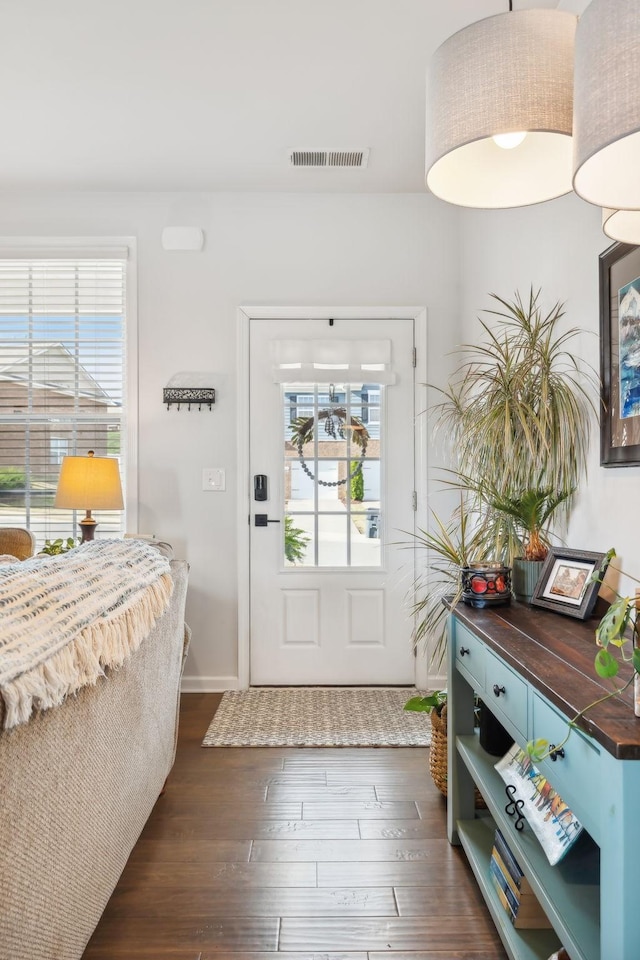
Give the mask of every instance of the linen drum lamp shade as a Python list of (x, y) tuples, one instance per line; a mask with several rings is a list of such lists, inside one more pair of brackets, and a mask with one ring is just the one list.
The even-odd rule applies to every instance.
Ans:
[(93, 539), (96, 522), (90, 515), (93, 509), (118, 510), (124, 508), (118, 461), (112, 458), (94, 456), (93, 451), (89, 451), (87, 456), (65, 456), (62, 461), (55, 501), (55, 507), (86, 510), (85, 518), (79, 523), (82, 529), (82, 541)]
[(640, 210), (618, 210), (605, 208), (602, 212), (602, 223), (604, 234), (614, 240), (635, 245), (640, 244)]
[[(475, 208), (505, 208), (527, 205), (557, 197), (571, 191), (572, 160), (573, 50), (577, 16), (563, 11), (534, 9), (501, 14), (473, 23), (443, 42), (432, 59), (427, 89), (426, 147), (426, 185), (437, 197), (452, 203)], [(514, 149), (503, 149), (493, 138), (499, 134), (527, 134)]]
[[(576, 35), (574, 113), (574, 189), (579, 196), (590, 203), (617, 210), (640, 210), (640, 96), (638, 92), (638, 65), (640, 58), (640, 3), (636, 0), (593, 0), (580, 18)], [(640, 231), (636, 231), (634, 243), (640, 242)]]

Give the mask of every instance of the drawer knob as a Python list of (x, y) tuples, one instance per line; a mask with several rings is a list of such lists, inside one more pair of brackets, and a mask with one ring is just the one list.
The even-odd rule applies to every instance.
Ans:
[(494, 684), (493, 687), (493, 691), (495, 696), (498, 697), (502, 694), (506, 694), (506, 690), (504, 686), (499, 686), (498, 684)]
[(461, 647), (459, 653), (460, 651), (460, 656), (463, 657), (470, 654), (470, 650), (469, 648)]
[(555, 762), (559, 758), (563, 759), (565, 756), (565, 751), (563, 747), (556, 749), (555, 744), (550, 744), (549, 749), (549, 756), (551, 760)]

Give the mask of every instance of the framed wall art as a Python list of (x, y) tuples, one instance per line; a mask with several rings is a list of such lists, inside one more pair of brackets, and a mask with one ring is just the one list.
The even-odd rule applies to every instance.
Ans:
[(600, 341), (601, 387), (600, 431), (601, 437), (601, 465), (608, 467), (640, 465), (640, 247), (628, 244), (615, 243), (600, 255)]
[(593, 574), (598, 572), (600, 580), (603, 577), (608, 563), (606, 554), (602, 553), (551, 547), (545, 560), (531, 600), (532, 605), (546, 608), (584, 621), (593, 613), (600, 586), (599, 582), (593, 580)]

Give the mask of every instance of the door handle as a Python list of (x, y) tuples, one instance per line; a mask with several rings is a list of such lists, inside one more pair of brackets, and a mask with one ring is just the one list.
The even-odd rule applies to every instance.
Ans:
[(270, 523), (279, 523), (282, 522), (278, 519), (269, 519), (267, 514), (260, 514), (256, 513), (254, 517), (254, 522), (256, 527), (266, 527)]

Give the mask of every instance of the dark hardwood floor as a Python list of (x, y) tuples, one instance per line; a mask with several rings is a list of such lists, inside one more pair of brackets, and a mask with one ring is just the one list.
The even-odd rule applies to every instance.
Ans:
[(271, 960), (464, 960), (507, 960), (462, 852), (449, 846), (446, 837), (444, 801), (429, 778), (426, 749), (389, 749), (201, 748), (200, 743), (221, 695), (189, 694), (182, 696), (180, 736), (176, 764), (87, 949), (82, 960)]

